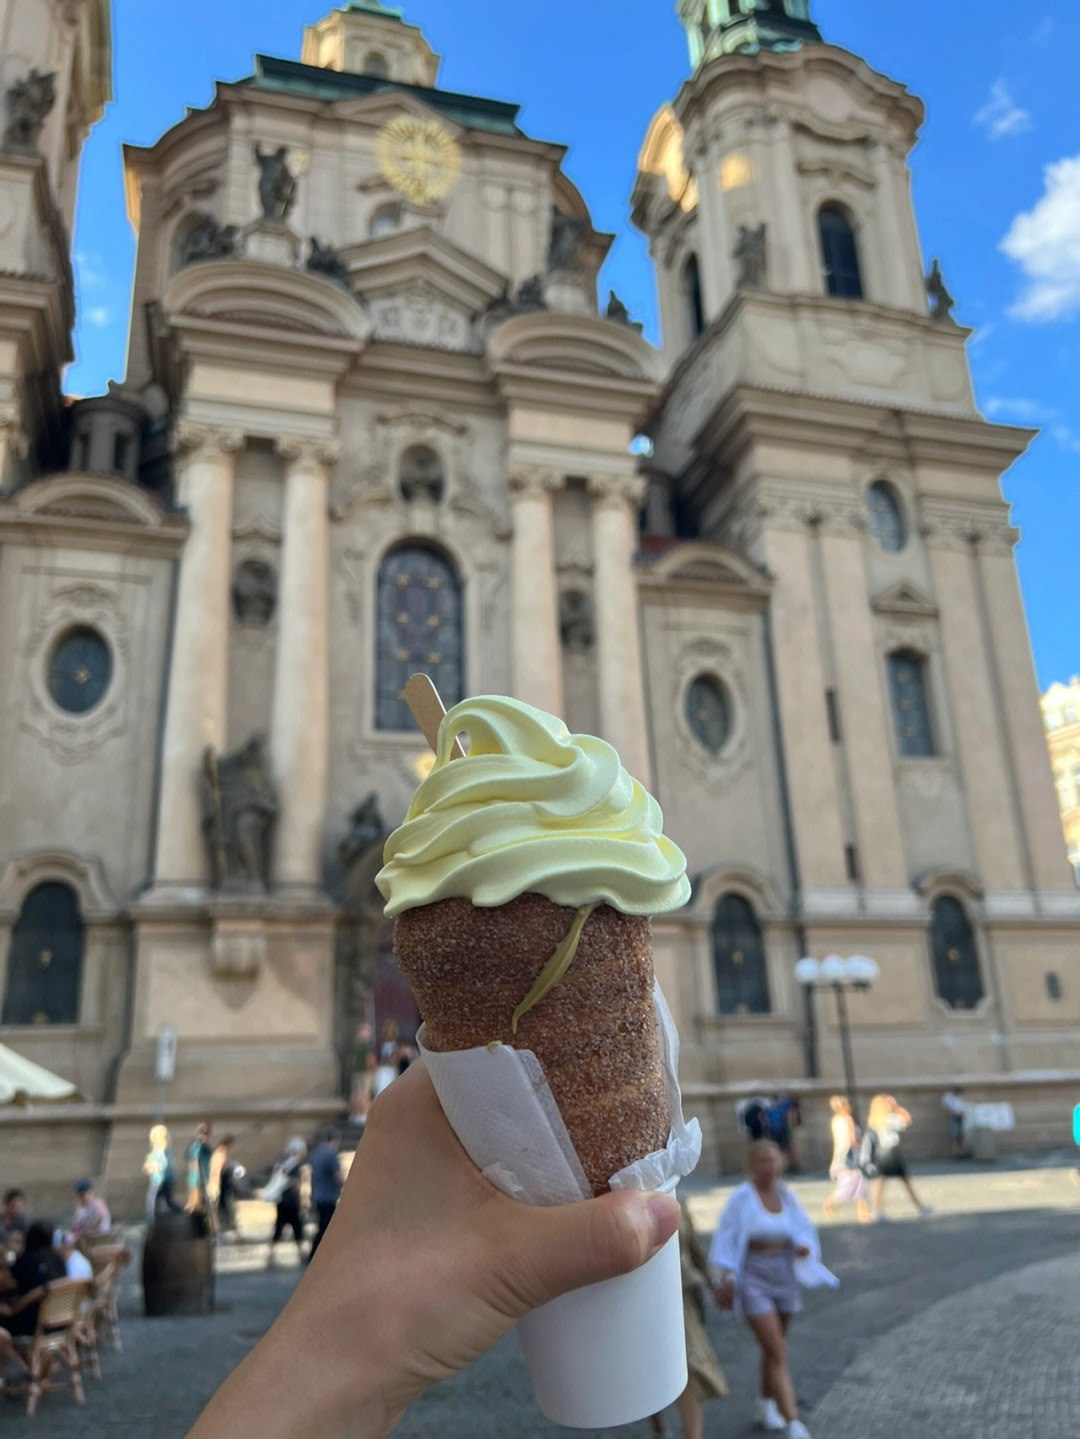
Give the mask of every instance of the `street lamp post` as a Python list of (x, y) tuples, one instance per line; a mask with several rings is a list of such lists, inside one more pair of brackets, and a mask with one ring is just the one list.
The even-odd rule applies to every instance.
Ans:
[(865, 990), (874, 982), (879, 972), (876, 962), (868, 957), (857, 955), (844, 959), (831, 953), (822, 962), (808, 956), (801, 959), (795, 965), (795, 979), (809, 991), (815, 987), (832, 988), (835, 996), (846, 1092), (856, 1124), (860, 1123), (846, 995), (848, 989)]

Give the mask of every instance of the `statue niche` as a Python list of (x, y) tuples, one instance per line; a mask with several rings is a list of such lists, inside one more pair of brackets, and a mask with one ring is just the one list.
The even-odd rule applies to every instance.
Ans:
[(258, 191), (264, 219), (281, 223), (286, 220), (295, 202), (296, 194), (296, 177), (289, 171), (286, 146), (281, 144), (276, 151), (262, 152), (261, 144), (256, 143), (253, 155), (260, 168)]
[(418, 444), (409, 447), (402, 455), (399, 470), (399, 483), (401, 495), (407, 503), (420, 499), (436, 505), (442, 500), (445, 488), (445, 481), (442, 460), (436, 451), (428, 445)]
[(242, 894), (263, 894), (269, 885), (271, 838), (279, 808), (269, 769), (263, 736), (257, 734), (235, 753), (219, 756), (212, 746), (205, 747), (199, 781), (203, 833), (209, 856), (213, 889)]
[(755, 227), (740, 224), (733, 256), (737, 266), (737, 286), (741, 288), (763, 288), (766, 272), (766, 226), (764, 221)]

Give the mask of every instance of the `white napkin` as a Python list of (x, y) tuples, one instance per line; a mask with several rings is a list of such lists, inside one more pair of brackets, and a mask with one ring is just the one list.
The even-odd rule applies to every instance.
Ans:
[[(416, 1040), (448, 1121), (473, 1162), (494, 1185), (515, 1199), (538, 1204), (559, 1204), (591, 1197), (591, 1191), (536, 1054), (499, 1044), (464, 1051), (434, 1052), (425, 1047), (423, 1026)], [(608, 1180), (612, 1189), (654, 1190), (693, 1171), (701, 1154), (701, 1131), (697, 1120), (684, 1121), (677, 1075), (679, 1040), (672, 1016), (657, 983), (653, 995), (666, 1087), (670, 1126), (668, 1144), (619, 1171)]]

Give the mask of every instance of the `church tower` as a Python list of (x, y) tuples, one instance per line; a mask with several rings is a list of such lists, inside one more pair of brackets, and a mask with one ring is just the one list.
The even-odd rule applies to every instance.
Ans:
[[(796, 1073), (768, 1024), (758, 1032), (743, 1011), (790, 1015), (811, 1064), (834, 1073), (829, 1023), (798, 995), (791, 971), (798, 954), (871, 953), (883, 970), (873, 1012), (888, 1007), (891, 1021), (865, 1065), (880, 1076), (1042, 1066), (1067, 1048), (1063, 1030), (1051, 1037), (1042, 975), (1056, 973), (1051, 919), (1076, 925), (1076, 895), (1063, 853), (1014, 558), (1016, 539), (999, 476), (1027, 447), (1033, 432), (988, 424), (976, 409), (961, 327), (937, 263), (924, 275), (906, 162), (925, 116), (921, 101), (854, 55), (823, 40), (802, 0), (684, 0), (678, 11), (688, 33), (693, 74), (651, 124), (639, 161), (632, 219), (648, 237), (658, 285), (668, 385), (648, 427), (652, 443), (648, 541), (670, 567), (681, 546), (750, 566), (768, 591), (757, 658), (741, 620), (723, 631), (721, 590), (708, 616), (682, 622), (700, 674), (667, 638), (662, 663), (650, 648), (651, 682), (676, 694), (721, 696), (733, 763), (718, 742), (709, 798), (671, 830), (689, 851), (714, 950), (694, 1015), (723, 1044), (697, 1050), (702, 1076), (721, 1081), (744, 1060), (757, 1072)], [(756, 839), (762, 809), (738, 777), (748, 764), (780, 777), (774, 834)], [(748, 991), (731, 964), (746, 962), (750, 924), (757, 925), (763, 984)], [(673, 769), (659, 794), (670, 823), (686, 783)], [(756, 711), (746, 676), (760, 664), (766, 699)], [(741, 1022), (726, 1026), (725, 1003)]]

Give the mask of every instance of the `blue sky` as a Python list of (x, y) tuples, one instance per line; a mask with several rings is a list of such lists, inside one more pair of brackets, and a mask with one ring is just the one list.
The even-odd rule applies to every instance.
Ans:
[[(916, 213), (926, 260), (938, 256), (961, 323), (976, 327), (968, 349), (980, 408), (989, 420), (1040, 427), (1040, 437), (1005, 477), (1004, 490), (1022, 534), (1018, 559), (1040, 686), (1080, 673), (1080, 632), (1066, 600), (1076, 582), (1080, 508), (1080, 117), (1075, 73), (1080, 47), (1080, 9), (1073, 0), (999, 0), (920, 6), (866, 4), (866, 0), (812, 0), (812, 13), (827, 41), (850, 50), (924, 99), (928, 118), (911, 160)], [(616, 290), (657, 339), (655, 294), (644, 242), (626, 218), (638, 150), (653, 113), (676, 94), (690, 63), (672, 0), (549, 0), (543, 5), (503, 0), (396, 0), (442, 56), (441, 87), (518, 102), (525, 132), (571, 146), (566, 169), (589, 203), (596, 226), (619, 236), (600, 281)], [(92, 394), (123, 374), (133, 248), (124, 208), (120, 145), (152, 143), (191, 106), (208, 104), (215, 80), (249, 75), (255, 51), (298, 59), (303, 27), (329, 13), (333, 0), (186, 0), (113, 0), (115, 102), (86, 145), (75, 246), (80, 316), (68, 390)]]

